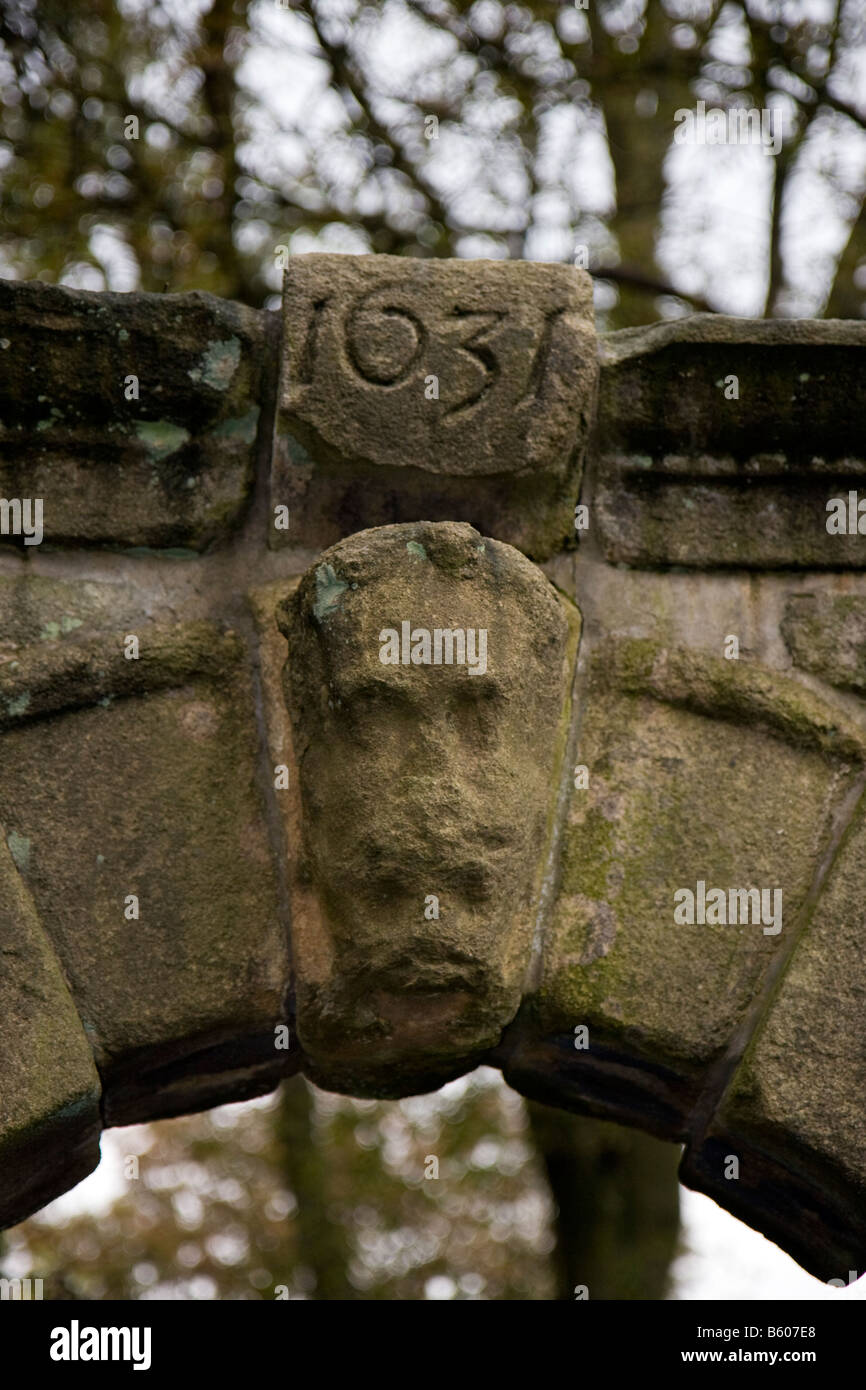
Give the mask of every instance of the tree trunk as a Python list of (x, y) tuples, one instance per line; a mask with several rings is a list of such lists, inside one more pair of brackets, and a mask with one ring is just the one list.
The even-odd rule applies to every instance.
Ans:
[(866, 281), (858, 287), (853, 277), (860, 266), (866, 274), (866, 197), (852, 226), (849, 238), (840, 258), (825, 313), (827, 318), (850, 318), (861, 319), (866, 317)]
[(332, 1166), (315, 1143), (312, 1129), (313, 1097), (303, 1076), (299, 1075), (283, 1082), (280, 1091), (280, 1104), (275, 1116), (275, 1130), (281, 1150), (281, 1166), (299, 1205), (295, 1219), (298, 1243), (296, 1262), (311, 1271), (315, 1278), (315, 1299), (325, 1301), (356, 1299), (358, 1293), (349, 1282), (347, 1272), (351, 1254), (345, 1226), (335, 1217), (329, 1191), (329, 1176)]
[(680, 1156), (678, 1147), (607, 1122), (572, 1115), (535, 1102), (527, 1102), (531, 1128), (543, 1159), (556, 1207), (557, 1246), (554, 1255), (560, 1299), (574, 1300), (576, 1287), (585, 1286), (589, 1300), (656, 1300), (665, 1298), (669, 1280), (669, 1265), (677, 1250), (679, 1226), (679, 1198), (676, 1174)]

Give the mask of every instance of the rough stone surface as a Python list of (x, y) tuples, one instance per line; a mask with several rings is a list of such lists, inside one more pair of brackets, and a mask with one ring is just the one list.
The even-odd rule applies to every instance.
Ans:
[(857, 595), (835, 596), (824, 594), (806, 593), (793, 596), (789, 599), (781, 626), (781, 632), (795, 664), (840, 688), (853, 691), (860, 695), (866, 693), (866, 599)]
[[(587, 279), (565, 268), (311, 256), (289, 268), (285, 315), (260, 315), (202, 296), (102, 296), (0, 283), (0, 483), (5, 499), (45, 495), (45, 543), (0, 535), (0, 1005), (0, 1224), (16, 1221), (81, 1177), (96, 1160), (98, 1126), (169, 1115), (263, 1091), (299, 1067), (330, 1088), (366, 1095), (407, 1095), (487, 1061), (530, 1097), (637, 1126), (685, 1144), (682, 1177), (763, 1230), (821, 1278), (866, 1268), (866, 1116), (862, 1048), (864, 934), (857, 872), (864, 855), (866, 565), (859, 528), (864, 325), (693, 319), (592, 341)], [(782, 928), (674, 922), (675, 892), (707, 887), (782, 890)], [(380, 662), (381, 633), (487, 631), (487, 669)], [(854, 533), (829, 534), (825, 501), (853, 497)], [(125, 373), (140, 374), (139, 412), (122, 396)], [(739, 1157), (739, 1180), (724, 1176), (728, 1154)]]
[[(314, 1076), (324, 1086), (386, 1096), (437, 1085), (462, 1071), (495, 1043), (518, 1007), (528, 969), (556, 787), (579, 618), (519, 552), (458, 523), (422, 523), (359, 533), (326, 552), (279, 612), (289, 646), (286, 681), (302, 800), (306, 843), (296, 873), (293, 943), (300, 1036)], [(473, 666), (409, 661), (408, 632), (434, 634), (439, 629), (486, 637), (485, 660)], [(382, 664), (384, 634), (401, 633), (407, 623), (406, 664)]]
[[(866, 916), (862, 888), (866, 828), (863, 804), (839, 852), (828, 880), (764, 1023), (760, 1026), (702, 1140), (689, 1155), (683, 1169), (686, 1182), (714, 1197), (785, 1247), (815, 1276), (847, 1282), (852, 1268), (862, 1275), (866, 1248), (866, 1057), (863, 1038), (866, 1013)], [(736, 1183), (724, 1180), (726, 1154), (740, 1155), (740, 1173)]]
[(284, 341), (273, 502), (289, 505), (301, 544), (322, 546), (363, 527), (425, 518), (468, 521), (542, 559), (556, 552), (571, 536), (582, 460), (593, 406), (597, 371), (591, 283), (587, 273), (559, 265), (314, 255), (294, 258), (287, 270), (284, 297)]
[(608, 561), (645, 565), (784, 567), (863, 566), (864, 537), (827, 533), (827, 502), (866, 481), (866, 456), (857, 422), (866, 388), (866, 324), (846, 321), (754, 322), (710, 314), (618, 333), (602, 340), (597, 449), (595, 455), (594, 519)]
[(242, 514), (252, 481), (264, 372), (267, 316), (203, 293), (180, 295), (97, 293), (0, 280), (0, 497), (43, 499), (45, 544), (74, 543), (120, 547), (201, 548), (226, 535)]
[(22, 836), (0, 829), (0, 1005), (3, 1021), (0, 1050), (0, 1227), (21, 1219), (81, 1180), (99, 1162), (99, 1079), (86, 1038), (56, 958), (43, 931), (21, 873), (30, 848)]
[[(129, 1123), (152, 1113), (157, 1088), (162, 1114), (205, 1104), (228, 1089), (253, 1094), (279, 1077), (281, 1059), (274, 1047), (274, 1027), (285, 1018), (288, 949), (279, 926), (272, 869), (256, 771), (256, 741), (249, 689), (238, 638), (205, 623), (154, 627), (139, 625), (140, 659), (124, 659), (122, 631), (91, 637), (88, 642), (50, 640), (21, 648), (0, 665), (0, 724), (7, 728), (0, 780), (0, 820), (19, 851), (19, 868), (64, 969), (103, 1078), (105, 1115), (111, 1123)], [(126, 916), (127, 895), (138, 897), (138, 919)]]
[[(866, 753), (866, 742), (856, 729), (833, 728), (830, 747), (825, 738), (834, 713), (784, 678), (686, 651), (611, 639), (597, 650), (580, 701), (582, 719), (575, 759), (589, 770), (589, 787), (572, 789), (561, 849), (560, 881), (545, 945), (543, 980), (529, 1007), (543, 1037), (566, 1037), (572, 1049), (570, 1084), (595, 1107), (618, 1119), (639, 1112), (660, 1136), (682, 1140), (708, 1075), (752, 1006), (768, 969), (798, 931), (801, 912), (831, 832), (834, 814)], [(698, 880), (710, 888), (781, 889), (782, 929), (765, 933), (761, 922), (680, 925), (673, 916), (678, 889), (697, 891)], [(574, 1028), (589, 1027), (590, 1047), (574, 1050)]]

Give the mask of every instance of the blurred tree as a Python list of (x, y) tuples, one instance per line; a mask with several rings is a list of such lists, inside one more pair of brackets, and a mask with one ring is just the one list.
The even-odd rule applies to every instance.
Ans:
[(234, 1298), (573, 1300), (575, 1284), (587, 1284), (591, 1298), (662, 1298), (678, 1231), (676, 1147), (599, 1122), (579, 1119), (523, 1101), (492, 1070), (484, 1068), (434, 1094), (391, 1103), (354, 1100), (320, 1092), (297, 1077), (271, 1097), (186, 1118), (110, 1132), (103, 1139), (102, 1174), (111, 1188), (97, 1220), (71, 1196), (11, 1230), (0, 1267), (5, 1275), (42, 1277), (47, 1299)]
[(11, 1275), (33, 1271), (45, 1279), (45, 1298), (305, 1298), (537, 1300), (553, 1297), (551, 1208), (544, 1176), (528, 1134), (525, 1106), (492, 1070), (483, 1069), (433, 1094), (393, 1103), (360, 1101), (324, 1094), (297, 1078), (272, 1097), (195, 1116), (111, 1133), (103, 1141), (105, 1166), (119, 1193), (96, 1221), (90, 1213), (38, 1215), (11, 1231), (3, 1269)]
[(285, 1174), (290, 1186), (300, 1197), (296, 1219), (298, 1258), (302, 1266), (312, 1271), (315, 1278), (315, 1296), (321, 1300), (342, 1300), (356, 1296), (349, 1278), (351, 1251), (348, 1227), (338, 1218), (333, 1191), (335, 1172), (333, 1154), (329, 1163), (323, 1162), (323, 1152), (313, 1139), (314, 1101), (312, 1092), (301, 1077), (283, 1083), (280, 1092), (280, 1100), (275, 1112), (275, 1133), (279, 1149), (277, 1160), (281, 1172)]
[[(491, 0), (388, 0), (377, 8), (354, 0), (215, 0), (209, 3), (115, 0), (0, 0), (0, 251), (8, 273), (120, 288), (204, 288), (258, 305), (279, 288), (275, 246), (311, 247), (317, 237), (333, 247), (427, 256), (484, 254), (566, 260), (587, 255), (591, 272), (608, 287), (599, 300), (613, 328), (696, 307), (725, 307), (739, 268), (734, 254), (721, 278), (682, 225), (682, 201), (704, 166), (680, 167), (673, 115), (701, 98), (709, 104), (772, 106), (785, 121), (785, 138), (777, 159), (740, 165), (758, 208), (766, 207), (764, 312), (790, 312), (804, 295), (836, 312), (864, 314), (866, 155), (862, 72), (866, 15), (859, 0), (819, 0), (807, 10), (795, 0), (609, 0), (512, 4)], [(792, 225), (810, 218), (816, 195), (837, 218), (837, 246), (796, 267)]]
[(554, 1261), (560, 1298), (573, 1298), (576, 1286), (585, 1286), (593, 1300), (658, 1300), (668, 1291), (670, 1265), (678, 1249), (679, 1211), (677, 1176), (679, 1149), (642, 1133), (605, 1122), (581, 1119), (532, 1101), (528, 1106), (532, 1134), (543, 1160), (557, 1212)]

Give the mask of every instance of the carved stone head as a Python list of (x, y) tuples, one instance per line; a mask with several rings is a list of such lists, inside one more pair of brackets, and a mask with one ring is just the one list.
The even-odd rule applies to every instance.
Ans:
[(295, 869), (293, 936), (299, 1034), (318, 1081), (367, 1094), (398, 1095), (437, 1085), (465, 1070), (496, 1042), (518, 1007), (529, 967), (558, 783), (578, 618), (575, 611), (523, 554), (461, 523), (415, 523), (360, 532), (328, 550), (277, 613), (290, 648), (283, 681), (292, 721), (303, 820), (303, 848)]

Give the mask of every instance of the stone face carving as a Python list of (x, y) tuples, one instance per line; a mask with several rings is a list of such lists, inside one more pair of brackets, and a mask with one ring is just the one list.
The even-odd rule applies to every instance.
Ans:
[[(858, 419), (866, 325), (691, 320), (608, 336), (594, 349), (586, 279), (562, 267), (421, 264), (314, 256), (290, 267), (283, 319), (198, 296), (103, 296), (3, 283), (0, 291), (0, 908), (0, 1225), (17, 1221), (76, 1181), (96, 1162), (99, 1127), (173, 1114), (263, 1092), (300, 1067), (332, 1089), (391, 1096), (431, 1086), (485, 1059), (530, 1097), (638, 1126), (684, 1144), (682, 1178), (764, 1231), (823, 1279), (866, 1267), (866, 1070), (861, 1037), (866, 974), (860, 884), (866, 768), (866, 568), (858, 486), (866, 471)], [(9, 523), (38, 485), (44, 504), (44, 542), (28, 546)], [(720, 920), (705, 913), (708, 892), (760, 914)], [(143, 363), (149, 398), (124, 395), (124, 379)], [(673, 915), (683, 894), (702, 904), (694, 921)]]
[(493, 1045), (517, 1010), (529, 966), (561, 763), (579, 623), (576, 611), (520, 553), (461, 524), (422, 523), (362, 532), (326, 552), (279, 611), (279, 624), (290, 645), (284, 685), (292, 716), (303, 807), (304, 853), (297, 867), (293, 944), (300, 1037), (314, 1074), (322, 1084), (383, 1096), (437, 1085), (463, 1071)]

